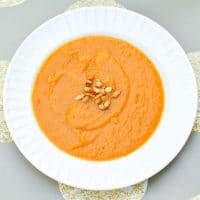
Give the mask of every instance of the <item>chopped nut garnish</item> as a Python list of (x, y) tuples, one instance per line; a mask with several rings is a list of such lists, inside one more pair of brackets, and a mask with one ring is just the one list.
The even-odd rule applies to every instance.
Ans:
[(105, 110), (106, 109), (104, 105), (102, 104), (101, 104), (98, 106), (100, 110)]
[(86, 80), (86, 85), (90, 86), (91, 84), (92, 86), (93, 81), (89, 79)]
[(98, 94), (98, 92), (99, 94), (101, 90), (99, 88), (93, 87), (93, 91)]
[(85, 96), (89, 96), (90, 97), (95, 98), (95, 94), (87, 92), (85, 92)]
[(106, 93), (111, 93), (112, 91), (112, 87), (106, 87), (105, 90)]
[(116, 98), (122, 93), (120, 92), (122, 91), (118, 90), (114, 92), (113, 91), (112, 98)]
[(104, 96), (106, 93), (104, 88), (101, 88), (100, 91)]
[(89, 96), (85, 96), (82, 100), (83, 103), (87, 103), (89, 100)]
[(122, 91), (113, 89), (111, 86), (106, 86), (103, 82), (98, 79), (95, 79), (94, 76), (90, 76), (92, 77), (88, 77), (86, 80), (85, 86), (83, 88), (83, 93), (75, 97), (75, 100), (82, 101), (83, 103), (87, 103), (89, 100), (93, 100), (93, 102), (97, 105), (100, 110), (105, 110), (109, 108), (111, 104), (111, 99), (118, 98)]
[(86, 94), (79, 94), (81, 95), (78, 95), (75, 97), (76, 98), (74, 99), (78, 101), (83, 99), (85, 95)]
[(104, 84), (100, 81), (96, 81), (95, 84), (96, 87), (101, 88), (103, 85)]
[(106, 100), (104, 103), (104, 107), (107, 108), (109, 107), (111, 103), (110, 100)]
[(88, 86), (84, 87), (84, 91), (87, 92), (93, 91), (92, 90), (92, 88), (90, 87), (86, 87)]
[(102, 93), (100, 93), (96, 95), (95, 98), (96, 99), (97, 99), (103, 96), (105, 94)]

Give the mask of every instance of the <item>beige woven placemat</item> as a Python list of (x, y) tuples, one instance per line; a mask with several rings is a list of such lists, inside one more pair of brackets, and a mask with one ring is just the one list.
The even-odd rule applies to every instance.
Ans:
[(197, 111), (196, 118), (193, 128), (193, 130), (191, 131), (200, 132), (200, 52), (190, 52), (192, 53), (188, 53), (188, 57), (191, 63), (192, 64), (196, 79), (197, 83), (198, 91), (198, 106)]
[(69, 6), (66, 11), (73, 9), (84, 7), (100, 6), (107, 6), (125, 8), (122, 4), (114, 0), (79, 0)]
[(3, 60), (1, 61), (0, 59), (0, 143), (12, 142), (12, 139), (7, 127), (4, 117), (3, 112), (3, 84), (5, 76), (9, 63), (9, 61)]
[(66, 200), (140, 200), (143, 198), (147, 188), (148, 183), (147, 181), (143, 181), (145, 182), (128, 187), (120, 189), (108, 191), (98, 191), (84, 190), (72, 187), (59, 183), (59, 188), (61, 193)]
[(200, 200), (200, 195), (196, 195), (198, 196), (193, 197), (191, 200)]
[(24, 0), (0, 0), (0, 8), (5, 7), (10, 7), (18, 5), (26, 1)]

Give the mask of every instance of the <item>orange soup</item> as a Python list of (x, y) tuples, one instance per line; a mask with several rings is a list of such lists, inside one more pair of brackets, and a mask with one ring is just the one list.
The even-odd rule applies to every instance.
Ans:
[(72, 155), (83, 159), (99, 161), (114, 159), (127, 155), (142, 146), (151, 136), (154, 132), (160, 121), (164, 105), (164, 92), (161, 79), (154, 65), (148, 57), (140, 50), (129, 43), (120, 39), (106, 36), (87, 36), (69, 42), (60, 47), (50, 55), (42, 65), (35, 82), (33, 90), (32, 99), (33, 108), (38, 124), (44, 133), (52, 143), (65, 152)]

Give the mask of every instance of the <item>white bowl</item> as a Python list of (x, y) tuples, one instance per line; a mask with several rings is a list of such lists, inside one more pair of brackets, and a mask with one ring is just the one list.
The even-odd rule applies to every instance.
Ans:
[[(19, 48), (13, 58), (6, 78), (4, 92), (4, 103), (5, 115), (8, 126), (14, 140), (17, 146), (22, 153), (36, 168), (48, 176), (56, 180), (75, 187), (98, 190), (111, 189), (123, 187), (140, 182), (150, 177), (158, 172), (166, 166), (178, 153), (184, 145), (190, 134), (195, 117), (197, 106), (197, 91), (195, 79), (191, 66), (182, 48), (177, 42), (169, 33), (156, 23), (146, 17), (134, 12), (125, 9), (106, 7), (93, 7), (91, 8), (84, 8), (68, 12), (55, 17), (42, 25), (29, 35)], [(141, 148), (127, 156), (116, 160), (101, 162), (95, 162), (82, 160), (69, 155), (56, 148), (45, 136), (40, 130), (33, 114), (31, 99), (32, 89), (35, 76), (42, 63), (52, 51), (65, 42), (81, 36), (99, 34), (116, 36), (134, 44), (145, 52), (156, 65), (161, 75), (164, 84), (166, 105), (163, 116), (159, 126), (151, 138)]]

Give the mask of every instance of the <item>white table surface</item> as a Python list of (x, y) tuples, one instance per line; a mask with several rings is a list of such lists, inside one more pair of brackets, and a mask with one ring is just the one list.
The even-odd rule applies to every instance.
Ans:
[[(21, 154), (13, 143), (11, 144), (0, 144), (0, 200), (61, 200), (63, 199), (58, 189), (56, 182), (43, 175), (30, 164)], [(161, 172), (149, 180), (148, 190), (145, 196), (144, 200), (187, 200), (200, 193), (200, 133), (192, 133), (191, 137), (184, 148), (174, 161), (166, 168)], [(169, 31), (179, 42), (187, 52), (196, 51), (200, 51), (200, 0), (120, 0), (126, 7), (133, 10), (141, 13), (155, 20)], [(69, 0), (26, 0), (28, 1), (16, 7), (0, 9), (0, 60), (5, 59), (10, 60), (17, 48), (27, 35), (39, 25), (48, 19), (64, 11), (73, 1)]]

